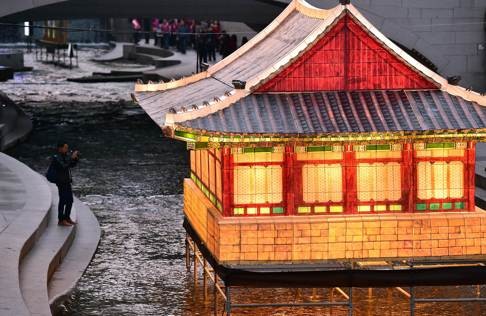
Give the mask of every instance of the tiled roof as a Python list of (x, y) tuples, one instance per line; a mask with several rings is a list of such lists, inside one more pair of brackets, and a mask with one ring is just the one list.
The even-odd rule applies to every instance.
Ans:
[(259, 75), (284, 57), (306, 38), (308, 34), (322, 24), (323, 20), (309, 17), (294, 10), (287, 18), (280, 23), (279, 27), (272, 32), (248, 51), (232, 61), (206, 78), (174, 89), (151, 92), (137, 92), (136, 97), (138, 102), (157, 124), (164, 124), (166, 114), (172, 107), (178, 111), (183, 107), (187, 108), (193, 105), (200, 106), (205, 102), (210, 102), (214, 98), (224, 96), (226, 92), (233, 90), (231, 83), (234, 79), (246, 81)]
[(181, 126), (208, 131), (232, 133), (331, 134), (369, 132), (429, 131), (436, 130), (457, 130), (486, 128), (486, 108), (477, 104), (439, 90), (423, 91), (393, 91), (355, 91), (272, 94), (252, 94), (240, 100), (229, 107), (207, 116), (179, 123)]

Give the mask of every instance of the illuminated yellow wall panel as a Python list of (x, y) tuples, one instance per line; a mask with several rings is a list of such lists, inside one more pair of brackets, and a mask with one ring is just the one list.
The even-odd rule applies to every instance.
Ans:
[(202, 180), (204, 184), (208, 185), (209, 183), (209, 177), (208, 158), (208, 151), (206, 150), (202, 150), (201, 153), (201, 180)]
[(281, 152), (254, 152), (250, 153), (244, 153), (238, 154), (240, 153), (233, 154), (234, 163), (245, 163), (268, 162), (279, 162), (283, 161), (283, 153)]
[(398, 201), (401, 197), (401, 169), (400, 164), (396, 162), (390, 163), (359, 163), (357, 169), (358, 195), (358, 199), (361, 201), (368, 201), (372, 200), (377, 201), (382, 201), (386, 200), (393, 201)]
[(334, 164), (330, 165), (326, 164), (315, 164), (312, 165), (304, 165), (302, 169), (303, 195), (303, 200), (308, 203), (321, 202), (338, 202), (342, 201), (343, 192), (342, 191), (342, 168), (340, 164)]
[(280, 203), (282, 200), (282, 168), (279, 166), (237, 166), (234, 170), (234, 204), (249, 204), (272, 203)]
[(218, 161), (216, 161), (216, 193), (217, 197), (221, 202), (222, 198), (222, 180), (221, 163)]
[(211, 192), (216, 192), (216, 182), (215, 163), (215, 159), (212, 155), (208, 155), (209, 177), (209, 187)]
[(196, 155), (194, 150), (191, 150), (190, 153), (190, 161), (191, 169), (194, 173), (196, 170)]
[(317, 151), (315, 152), (298, 152), (297, 155), (297, 160), (339, 160), (343, 159), (343, 154), (342, 152), (322, 151)]
[(437, 162), (419, 162), (417, 165), (418, 191), (418, 199), (429, 199), (462, 198), (464, 193), (464, 180), (463, 176), (464, 170), (464, 166), (462, 162), (458, 161), (448, 163), (446, 162), (441, 161)]
[(371, 150), (367, 151), (364, 151), (356, 152), (356, 158), (359, 159), (378, 159), (397, 158), (401, 158), (401, 151), (386, 151)]

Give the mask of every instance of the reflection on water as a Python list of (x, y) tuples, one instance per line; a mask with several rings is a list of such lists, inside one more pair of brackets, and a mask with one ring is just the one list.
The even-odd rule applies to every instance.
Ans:
[[(58, 139), (64, 139), (82, 152), (82, 162), (74, 173), (74, 188), (77, 195), (90, 206), (98, 218), (104, 233), (98, 250), (90, 266), (67, 302), (61, 309), (64, 315), (212, 315), (211, 290), (209, 300), (204, 302), (200, 283), (196, 290), (193, 285), (192, 274), (186, 272), (184, 261), (184, 231), (182, 227), (182, 180), (187, 174), (188, 161), (184, 143), (163, 138), (157, 126), (137, 108), (123, 103), (91, 104), (51, 104), (25, 104), (24, 109), (34, 117), (35, 129), (31, 139), (9, 153), (41, 172), (45, 171), (52, 148)], [(355, 289), (353, 293), (355, 306), (354, 315), (409, 315), (409, 302), (400, 292), (389, 289)], [(236, 289), (231, 296), (238, 302), (256, 301), (269, 298), (276, 302), (309, 301), (312, 294), (315, 300), (327, 300), (330, 296), (329, 291), (295, 290), (262, 290)], [(416, 316), (427, 315), (486, 315), (486, 306), (482, 303), (417, 304)], [(286, 308), (234, 311), (233, 315), (347, 315), (346, 308), (333, 308), (291, 309)], [(476, 287), (418, 288), (417, 297), (452, 296), (472, 297), (476, 292)], [(334, 294), (335, 301), (343, 298)]]

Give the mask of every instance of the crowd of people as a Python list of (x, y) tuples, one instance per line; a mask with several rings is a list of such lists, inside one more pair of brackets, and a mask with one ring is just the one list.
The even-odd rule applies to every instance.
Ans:
[[(199, 59), (199, 63), (215, 62), (217, 52), (224, 58), (229, 55), (239, 47), (236, 34), (231, 35), (222, 30), (220, 22), (215, 20), (211, 21), (197, 21), (194, 19), (171, 19), (173, 20), (155, 18), (149, 19), (143, 19), (133, 18), (131, 22), (134, 33), (134, 43), (138, 44), (143, 34), (146, 43), (149, 44), (152, 37), (155, 45), (165, 49), (170, 49), (174, 48), (181, 53), (185, 54), (188, 48), (192, 48), (198, 53)], [(242, 46), (248, 41), (247, 37), (243, 37), (241, 43)]]

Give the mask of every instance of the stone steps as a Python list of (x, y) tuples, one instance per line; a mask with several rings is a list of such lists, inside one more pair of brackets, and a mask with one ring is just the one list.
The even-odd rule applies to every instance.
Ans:
[[(13, 315), (18, 316), (31, 315), (21, 293), (20, 284), (19, 265), (23, 258), (28, 254), (47, 227), (49, 210), (51, 206), (52, 194), (45, 179), (20, 162), (6, 155), (0, 153), (1, 174), (8, 176), (0, 178), (0, 190), (4, 192), (13, 188), (11, 196), (3, 194), (0, 198), (4, 203), (0, 212), (3, 218), (3, 228), (0, 232), (0, 253), (3, 257), (0, 261), (0, 282), (2, 289), (0, 293), (0, 315), (5, 316)], [(22, 203), (18, 204), (21, 199)]]
[(74, 208), (76, 209), (77, 222), (76, 231), (76, 237), (71, 246), (70, 250), (64, 258), (63, 262), (54, 273), (48, 285), (48, 292), (49, 302), (52, 308), (60, 301), (64, 299), (76, 285), (89, 264), (97, 249), (101, 236), (101, 230), (97, 219), (90, 209), (80, 201), (75, 198)]
[[(20, 272), (20, 286), (24, 300), (32, 315), (37, 315), (50, 316), (51, 314), (47, 289), (49, 281), (56, 270), (68, 252), (76, 234), (76, 226), (66, 227), (57, 225), (57, 191), (55, 187), (51, 185), (53, 200), (49, 214), (49, 219), (48, 224), (45, 230), (30, 252), (23, 259), (19, 268)], [(71, 218), (76, 221), (76, 210), (74, 207)]]
[(77, 220), (79, 225), (71, 227), (57, 226), (57, 188), (47, 182), (45, 178), (9, 156), (0, 153), (0, 253), (2, 257), (0, 261), (0, 316), (52, 315), (50, 306), (72, 290), (90, 262), (96, 250), (100, 237), (100, 229), (97, 219), (87, 206), (75, 198), (72, 216), (73, 220)]

